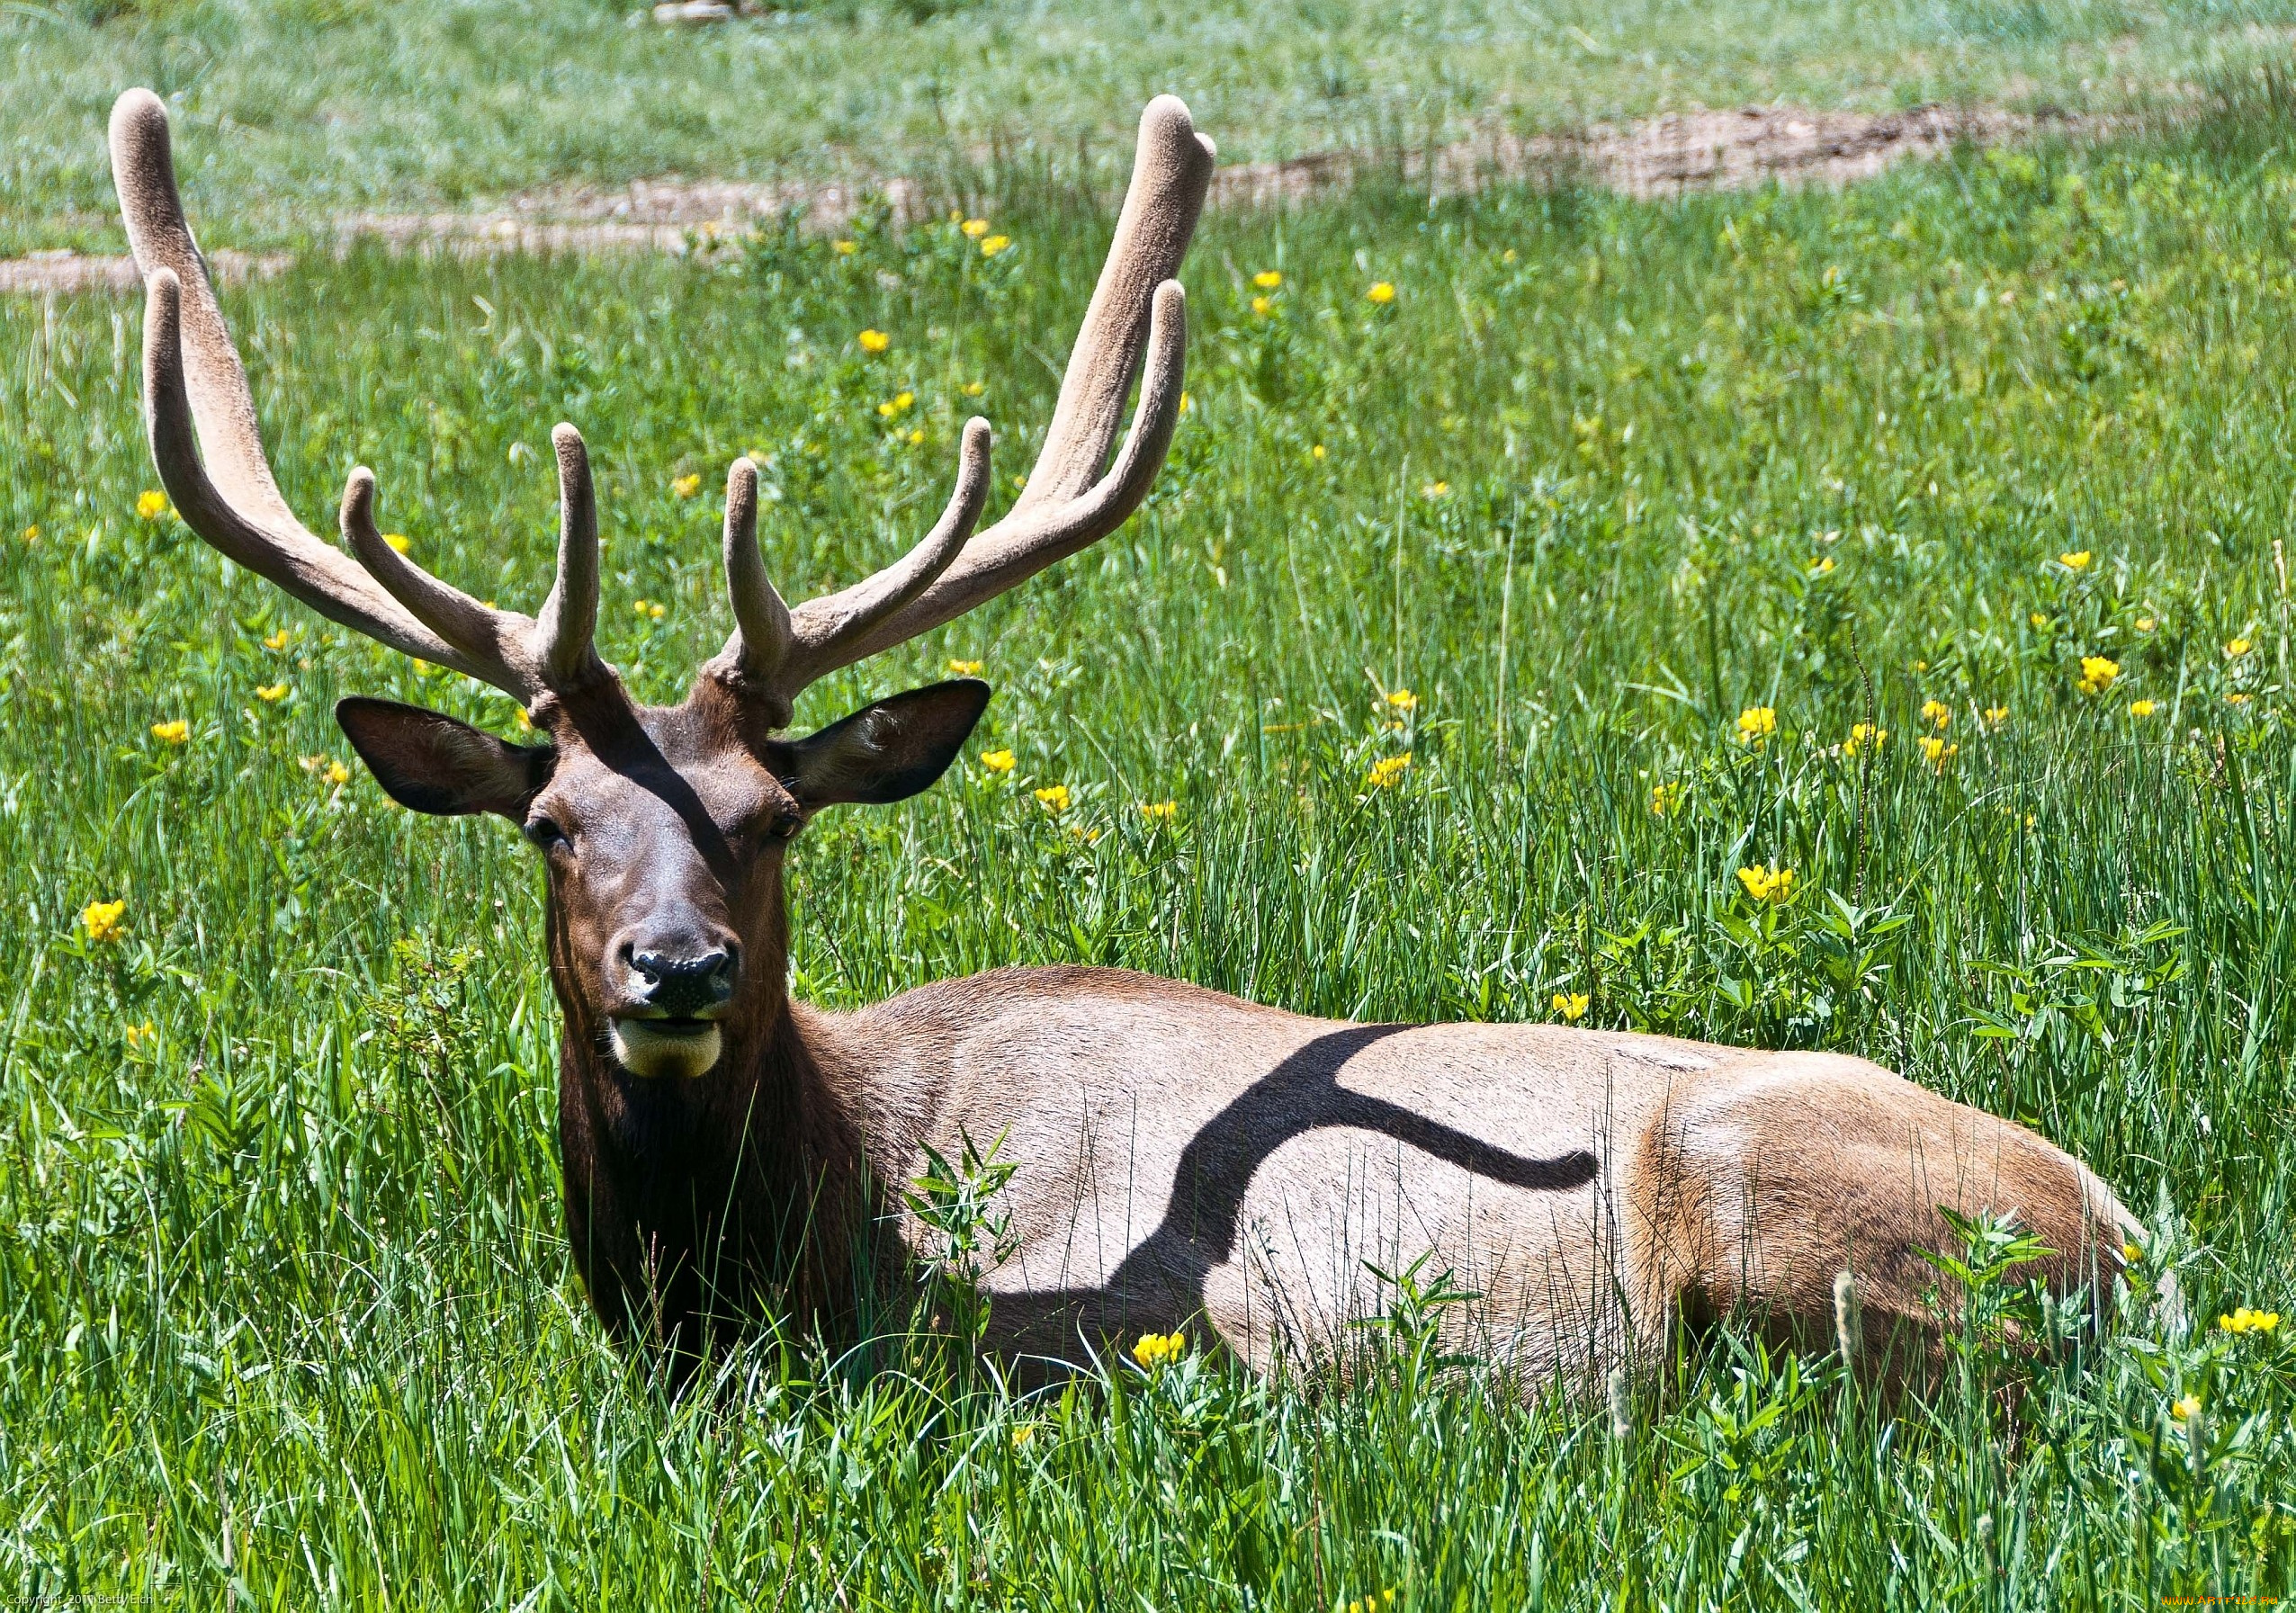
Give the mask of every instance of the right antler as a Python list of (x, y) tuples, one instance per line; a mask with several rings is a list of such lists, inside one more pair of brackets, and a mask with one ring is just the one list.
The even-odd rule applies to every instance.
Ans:
[(145, 398), (150, 447), (160, 479), (184, 521), (211, 545), (326, 616), (404, 653), (446, 666), (493, 685), (529, 705), (546, 690), (570, 690), (609, 676), (594, 650), (599, 547), (587, 457), (578, 434), (568, 424), (552, 432), (561, 480), (562, 524), (558, 574), (539, 620), (480, 604), (409, 563), (383, 539), (372, 521), (374, 478), (363, 466), (353, 470), (342, 501), (341, 524), (360, 563), (311, 534), (285, 505), (264, 453), (247, 377), (221, 317), (201, 253), (184, 219), (175, 178), (166, 110), (148, 89), (130, 89), (115, 102), (109, 132), (113, 171), (130, 245), (146, 282)]
[[(1070, 357), (1052, 423), (1022, 497), (996, 525), (966, 542), (988, 492), (988, 423), (975, 417), (964, 428), (957, 487), (938, 524), (901, 562), (849, 588), (788, 608), (767, 578), (754, 540), (755, 471), (747, 458), (735, 462), (728, 484), (725, 563), (738, 629), (708, 669), (763, 705), (775, 726), (787, 721), (796, 694), (825, 673), (897, 645), (946, 623), (1115, 530), (1141, 504), (1161, 465), (1180, 411), (1186, 342), (1184, 293), (1175, 278), (1207, 192), (1215, 151), (1177, 96), (1161, 95), (1143, 113), (1134, 173), (1108, 255)], [(1135, 371), (1143, 372), (1134, 425), (1114, 464), (1103, 474)]]

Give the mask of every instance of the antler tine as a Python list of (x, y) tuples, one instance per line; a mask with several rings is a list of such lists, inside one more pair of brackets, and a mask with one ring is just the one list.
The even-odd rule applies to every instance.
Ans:
[[(790, 611), (767, 572), (756, 539), (758, 479), (755, 463), (745, 456), (737, 459), (729, 470), (723, 535), (723, 560), (736, 628), (713, 668), (738, 677), (758, 693), (770, 695), (776, 673), (785, 664), (792, 644)], [(776, 725), (786, 721), (789, 714), (785, 706), (774, 719)]]
[[(812, 679), (941, 625), (1112, 532), (1138, 506), (1161, 467), (1179, 413), (1186, 343), (1184, 293), (1175, 279), (1208, 188), (1215, 151), (1178, 98), (1163, 94), (1143, 112), (1135, 169), (1112, 246), (1075, 343), (1051, 425), (1022, 496), (1000, 523), (970, 541), (950, 524), (968, 497), (974, 428), (982, 431), (981, 495), (986, 494), (986, 426), (977, 420), (967, 426), (965, 463), (943, 524), (901, 565), (851, 588), (802, 605), (790, 614), (794, 647), (770, 672), (749, 671), (750, 683), (769, 685), (782, 711)], [(1146, 363), (1132, 429), (1116, 463), (1103, 475), (1133, 377)]]
[(573, 425), (561, 422), (552, 432), (561, 481), (561, 530), (555, 580), (540, 613), (534, 654), (542, 677), (549, 686), (564, 689), (584, 686), (605, 675), (593, 645), (599, 602), (600, 552), (594, 489), (584, 442)]

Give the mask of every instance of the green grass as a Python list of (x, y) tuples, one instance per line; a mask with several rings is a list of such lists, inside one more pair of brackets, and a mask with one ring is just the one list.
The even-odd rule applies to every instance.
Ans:
[(815, 0), (713, 31), (668, 31), (639, 19), (637, 0), (10, 0), (0, 21), (0, 253), (61, 245), (115, 249), (119, 237), (100, 138), (111, 100), (129, 85), (150, 85), (169, 98), (189, 155), (186, 185), (211, 245), (262, 246), (326, 233), (329, 218), (353, 210), (448, 207), (558, 182), (615, 182), (668, 173), (762, 178), (971, 173), (980, 165), (1027, 155), (1074, 172), (1080, 152), (1103, 179), (1128, 158), (1132, 119), (1153, 93), (1180, 92), (1233, 161), (1281, 157), (1341, 147), (1412, 147), (1494, 127), (1538, 130), (1691, 106), (1768, 102), (1875, 110), (1942, 99), (2106, 112), (2183, 97), (2195, 82), (2284, 59), (2296, 4), (2284, 0), (1578, 0), (1531, 5), (1525, 0), (1262, 0), (1116, 6), (1068, 0)]
[[(1420, 1360), (1405, 1328), (1350, 1390), (1255, 1383), (1203, 1358), (1028, 1402), (759, 1349), (732, 1393), (668, 1405), (588, 1320), (561, 1237), (537, 871), (504, 825), (418, 820), (323, 773), (338, 692), (415, 696), (509, 730), (506, 702), (348, 641), (134, 505), (149, 483), (133, 390), (140, 313), (124, 300), (0, 304), (0, 1597), (149, 1597), (161, 1605), (1327, 1608), (1390, 1587), (1397, 1607), (2149, 1607), (2168, 1593), (2287, 1592), (2296, 1573), (2296, 1356), (2275, 1339), (2215, 1331), (2218, 1310), (2290, 1297), (2296, 784), (2289, 676), (2296, 160), (2268, 95), (2237, 98), (2177, 139), (1966, 157), (1847, 191), (1637, 203), (1562, 189), (1442, 202), (1376, 191), (1284, 218), (1215, 217), (1191, 255), (1192, 405), (1155, 497), (1122, 533), (971, 619), (809, 694), (803, 724), (976, 658), (1000, 691), (976, 746), (917, 802), (821, 821), (794, 856), (800, 990), (839, 1004), (1011, 961), (1120, 962), (1332, 1015), (1538, 1018), (1583, 991), (1590, 1022), (1869, 1054), (2082, 1152), (2158, 1228), (2146, 1268), (2177, 1265), (2197, 1327), (2137, 1309), (2112, 1344), (2041, 1366), (1976, 1340), (1941, 1395), (1884, 1418), (1818, 1363), (1766, 1359), (1726, 1339), (1638, 1392), (1626, 1438), (1601, 1409)], [(363, 254), (228, 296), (291, 501), (318, 517), (361, 461), (417, 557), (478, 594), (530, 606), (545, 580), (553, 516), (543, 433), (562, 416), (588, 432), (610, 533), (604, 647), (644, 695), (668, 698), (725, 629), (711, 491), (739, 451), (766, 465), (768, 554), (785, 590), (812, 591), (892, 555), (938, 507), (964, 411), (1004, 423), (999, 481), (1023, 468), (1106, 228), (1043, 194), (997, 210), (1017, 249), (986, 261), (952, 231), (757, 240), (700, 260), (427, 264)], [(1757, 913), (1735, 871), (1792, 866), (1797, 898)], [(124, 897), (125, 936), (90, 942), (80, 911)], [(1891, 738), (1863, 758), (1834, 748), (1870, 712)], [(1958, 752), (1924, 758), (1932, 699)], [(1755, 706), (1779, 725), (1759, 748), (1732, 737)], [(2119, 665), (2101, 693), (2076, 688), (2085, 655)], [(1410, 752), (1395, 788), (1367, 787), (1377, 759)], [(1245, 277), (1287, 275), (1265, 316)]]

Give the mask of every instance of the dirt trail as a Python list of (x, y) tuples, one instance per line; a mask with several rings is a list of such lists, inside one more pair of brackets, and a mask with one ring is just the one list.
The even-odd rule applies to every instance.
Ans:
[[(1902, 158), (1933, 156), (1960, 142), (1996, 143), (2026, 138), (2045, 127), (2073, 130), (2091, 122), (2000, 111), (1933, 106), (1880, 114), (1766, 108), (1669, 114), (1640, 122), (1527, 138), (1497, 133), (1460, 142), (1433, 154), (1408, 157), (1399, 164), (1405, 177), (1448, 194), (1532, 174), (1570, 176), (1639, 198), (1698, 189), (1737, 189), (1766, 183), (1842, 184), (1871, 175)], [(336, 220), (338, 244), (373, 238), (399, 249), (481, 255), (499, 253), (687, 251), (695, 235), (740, 229), (798, 208), (807, 228), (827, 234), (852, 217), (865, 197), (884, 197), (897, 215), (913, 219), (924, 202), (916, 186), (897, 179), (866, 186), (664, 178), (609, 190), (571, 186), (531, 193), (491, 209), (460, 212), (351, 214)], [(1345, 184), (1363, 172), (1397, 167), (1395, 157), (1337, 151), (1284, 161), (1229, 166), (1215, 175), (1213, 206), (1263, 206), (1293, 203)], [(139, 282), (131, 260), (59, 251), (0, 260), (0, 294), (135, 290)], [(211, 262), (226, 281), (277, 273), (291, 260), (219, 251)]]

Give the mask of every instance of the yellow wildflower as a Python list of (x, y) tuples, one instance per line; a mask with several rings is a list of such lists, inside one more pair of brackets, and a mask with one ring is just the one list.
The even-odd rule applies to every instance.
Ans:
[(1023, 1449), (1032, 1443), (1036, 1431), (1036, 1424), (1023, 1423), (1013, 1427), (1010, 1437), (1012, 1447), (1016, 1450)]
[(1188, 1340), (1183, 1333), (1175, 1332), (1169, 1334), (1146, 1333), (1135, 1343), (1131, 1353), (1139, 1366), (1151, 1371), (1179, 1360), (1188, 1353)]
[(1814, 577), (1829, 574), (1835, 569), (1836, 562), (1833, 556), (1829, 555), (1813, 560), (1808, 566), (1809, 574)]
[(264, 648), (274, 651), (283, 650), (288, 646), (291, 637), (290, 630), (283, 627), (263, 640)]
[(1920, 710), (1920, 716), (1933, 726), (1942, 730), (1950, 724), (1952, 714), (1951, 708), (1935, 699), (1931, 699), (1924, 702)]
[(921, 444), (924, 440), (926, 434), (921, 426), (911, 430), (907, 435), (906, 440), (909, 444), (914, 446)]
[(90, 940), (98, 943), (107, 943), (118, 940), (125, 930), (124, 917), (128, 905), (124, 898), (109, 901), (92, 901), (80, 914), (81, 924)]
[(1381, 281), (1372, 284), (1366, 292), (1367, 299), (1377, 305), (1386, 305), (1393, 302), (1396, 295), (1395, 288), (1392, 282)]
[(1422, 485), (1422, 497), (1431, 501), (1438, 501), (1448, 497), (1450, 490), (1447, 481), (1437, 480)]
[(1013, 770), (1016, 765), (1016, 757), (1014, 752), (1007, 748), (984, 753), (980, 758), (982, 766), (991, 773), (1006, 774)]
[(641, 619), (659, 621), (664, 619), (666, 613), (666, 605), (640, 597), (633, 601), (633, 613)]
[(1071, 804), (1070, 792), (1065, 784), (1054, 784), (1035, 790), (1034, 794), (1036, 801), (1050, 812), (1056, 814), (1067, 811)]
[(2281, 1320), (2278, 1313), (2256, 1311), (2243, 1304), (2229, 1315), (2220, 1314), (2219, 1326), (2221, 1331), (2238, 1334), (2256, 1331), (2270, 1333), (2276, 1331)]
[(2049, 624), (2049, 618), (2040, 612), (2033, 612), (2029, 614), (2030, 625), (2036, 630), (2046, 629)]
[(177, 746), (185, 743), (189, 736), (188, 722), (182, 719), (175, 719), (152, 724), (150, 730), (152, 736), (165, 743)]
[(876, 407), (877, 414), (889, 419), (907, 411), (914, 403), (914, 393), (904, 390), (891, 399), (879, 403)]
[(2243, 692), (2228, 693), (2225, 698), (2228, 703), (2243, 704), (2249, 703), (2252, 697), (2248, 693)]
[(857, 250), (857, 243), (849, 239), (839, 239), (831, 243), (833, 251), (840, 255), (849, 255)]
[(873, 328), (861, 331), (857, 339), (859, 345), (864, 353), (872, 356), (883, 354), (891, 346), (891, 338), (886, 333)]
[(1310, 450), (1311, 457), (1315, 460), (1322, 461), (1326, 457), (1326, 449), (1323, 444), (1315, 444)]
[(2060, 564), (2068, 570), (2078, 573), (2088, 568), (2094, 558), (2092, 551), (2085, 550), (2060, 553), (2058, 558)]
[(989, 233), (990, 226), (987, 220), (976, 218), (964, 220), (961, 226), (962, 233), (970, 238), (978, 239)]
[(1983, 712), (1984, 719), (1989, 728), (1997, 729), (2005, 725), (2010, 714), (2009, 709), (2005, 705), (1996, 705), (1986, 708)]
[(1886, 743), (1889, 731), (1864, 722), (1854, 724), (1848, 737), (1843, 743), (1841, 748), (1843, 756), (1852, 757), (1858, 756), (1870, 741), (1874, 750), (1879, 751)]
[(410, 541), (405, 533), (390, 533), (382, 534), (384, 542), (396, 552), (402, 554), (408, 553), (411, 546)]
[(1782, 903), (1791, 897), (1796, 874), (1792, 868), (1779, 869), (1774, 864), (1768, 867), (1755, 866), (1743, 867), (1737, 871), (1736, 877), (1751, 897), (1758, 902)]
[(2171, 1408), (2173, 1416), (2180, 1421), (2190, 1421), (2200, 1414), (2202, 1408), (2200, 1398), (2195, 1394), (2188, 1393), (2175, 1402)]
[(1255, 296), (1251, 302), (1251, 311), (1258, 316), (1268, 316), (1273, 309), (1273, 301), (1266, 296)]
[(1000, 234), (990, 236), (980, 242), (981, 252), (985, 256), (993, 257), (1011, 246), (1010, 237)]
[(1367, 775), (1367, 786), (1373, 789), (1387, 789), (1396, 784), (1412, 764), (1412, 752), (1404, 752), (1386, 757), (1374, 764)]
[(2121, 1248), (2121, 1253), (2125, 1263), (2133, 1265), (2143, 1259), (2143, 1251), (2140, 1247), (2132, 1242), (2124, 1242)]
[(139, 1024), (129, 1025), (123, 1027), (124, 1039), (130, 1047), (136, 1047), (145, 1041), (156, 1037), (156, 1030), (151, 1021), (147, 1020)]
[(2253, 647), (2251, 641), (2245, 637), (2236, 637), (2226, 643), (2223, 648), (2223, 651), (2228, 659), (2237, 659), (2249, 653)]
[(1274, 291), (1281, 286), (1284, 278), (1280, 271), (1268, 270), (1256, 273), (1252, 278), (1253, 286), (1262, 291)]
[(1924, 759), (1942, 775), (1946, 765), (1958, 752), (1958, 744), (1950, 744), (1938, 736), (1922, 736), (1918, 741)]
[(1664, 817), (1672, 813), (1679, 808), (1684, 797), (1684, 786), (1678, 782), (1667, 782), (1655, 785), (1650, 795), (1650, 810), (1654, 815)]
[(2080, 659), (2081, 677), (2076, 685), (2082, 694), (2094, 695), (2110, 687), (2121, 674), (2121, 668), (2118, 663), (2102, 656), (2085, 656)]
[(1588, 994), (1556, 992), (1552, 997), (1552, 1010), (1568, 1022), (1575, 1022), (1583, 1017), (1589, 1006), (1590, 999)]
[(2148, 718), (2154, 714), (2157, 709), (2157, 703), (2152, 699), (2139, 699), (2130, 703), (2129, 709), (2131, 718), (2141, 719)]
[(1419, 703), (1418, 697), (1408, 688), (1399, 688), (1388, 693), (1385, 697), (1386, 703), (1395, 710), (1407, 712), (1414, 710)]
[(330, 761), (325, 770), (324, 776), (328, 784), (335, 786), (340, 786), (349, 782), (350, 775), (346, 766), (341, 761)]
[(1741, 744), (1760, 744), (1776, 732), (1777, 723), (1774, 708), (1767, 706), (1746, 707), (1735, 720), (1735, 737)]
[(1170, 823), (1175, 820), (1177, 812), (1177, 802), (1173, 799), (1160, 802), (1141, 803), (1140, 809), (1144, 815), (1152, 822)]
[(283, 699), (290, 691), (290, 686), (284, 682), (274, 685), (258, 686), (255, 691), (258, 699), (268, 703), (276, 703)]
[(41, 534), (41, 528), (35, 523), (25, 527), (20, 534), (21, 541), (29, 545), (38, 543)]
[(702, 479), (698, 473), (689, 473), (675, 478), (671, 484), (673, 494), (680, 499), (695, 497), (699, 491)]
[(969, 677), (976, 676), (982, 671), (983, 663), (976, 659), (950, 659), (946, 664), (946, 670), (954, 676)]
[(2149, 616), (2137, 618), (2134, 624), (2137, 631), (2143, 632), (2152, 632), (2157, 625), (2156, 618)]
[(139, 518), (147, 521), (157, 521), (169, 513), (170, 506), (168, 498), (165, 492), (156, 489), (146, 489), (139, 495), (134, 508)]

